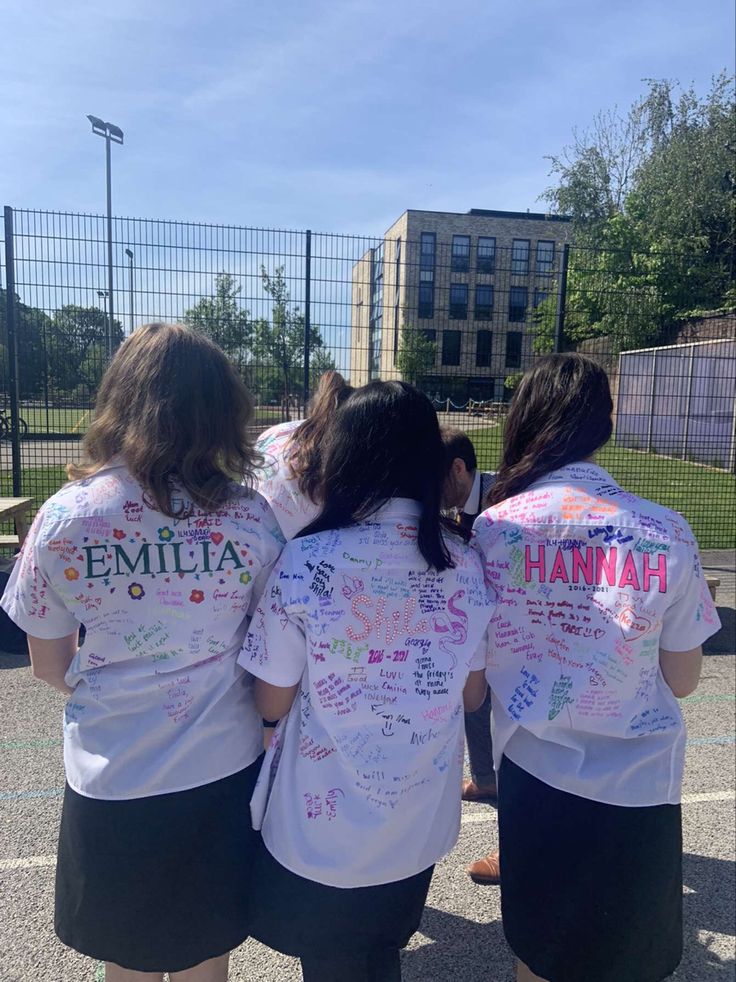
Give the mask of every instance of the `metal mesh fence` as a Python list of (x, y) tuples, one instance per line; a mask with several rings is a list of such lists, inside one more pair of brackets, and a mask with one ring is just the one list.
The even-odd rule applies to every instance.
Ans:
[[(483, 469), (495, 470), (501, 455), (506, 407), (521, 374), (544, 352), (578, 349), (598, 359), (610, 374), (614, 398), (616, 433), (599, 460), (624, 487), (682, 512), (693, 525), (702, 547), (729, 547), (734, 541), (736, 354), (733, 316), (678, 324), (651, 270), (652, 258), (578, 249), (568, 245), (569, 227), (564, 222), (523, 215), (452, 216), (452, 223), (433, 213), (409, 213), (382, 238), (113, 218), (113, 317), (110, 321), (106, 222), (102, 216), (6, 209), (0, 290), (0, 451), (2, 494), (29, 495), (38, 505), (63, 483), (65, 463), (80, 456), (80, 440), (92, 416), (96, 389), (111, 354), (136, 325), (156, 320), (189, 322), (212, 336), (238, 367), (257, 399), (253, 431), (301, 414), (321, 372), (335, 366), (356, 386), (375, 378), (402, 378), (417, 385), (434, 401), (441, 421), (468, 431)], [(668, 263), (669, 276), (681, 277), (684, 291), (693, 273), (693, 261), (681, 258)]]

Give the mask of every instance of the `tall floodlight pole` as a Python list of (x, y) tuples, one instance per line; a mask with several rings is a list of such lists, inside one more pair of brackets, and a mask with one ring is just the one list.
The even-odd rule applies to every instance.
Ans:
[(129, 303), (130, 311), (129, 316), (130, 334), (132, 335), (134, 328), (134, 253), (130, 248), (126, 248), (125, 253), (129, 261)]
[(111, 142), (123, 144), (123, 131), (117, 126), (92, 115), (87, 115), (94, 134), (104, 137), (106, 144), (106, 170), (107, 214), (108, 292), (108, 319), (107, 342), (106, 346), (108, 361), (112, 356), (114, 311), (113, 257), (112, 240), (112, 208), (111, 185)]

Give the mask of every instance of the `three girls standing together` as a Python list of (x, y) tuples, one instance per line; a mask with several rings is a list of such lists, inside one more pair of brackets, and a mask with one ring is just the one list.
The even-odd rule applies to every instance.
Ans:
[[(469, 544), (461, 528), (440, 516), (446, 461), (436, 415), (426, 397), (402, 382), (375, 382), (353, 391), (334, 373), (323, 379), (309, 420), (268, 430), (260, 442), (265, 468), (247, 436), (253, 406), (242, 382), (218, 347), (182, 326), (149, 325), (136, 331), (117, 352), (99, 390), (96, 416), (85, 440), (86, 460), (39, 512), (2, 601), (4, 609), (28, 634), (34, 674), (67, 694), (64, 728), (67, 778), (58, 855), (55, 927), (63, 942), (106, 963), (107, 982), (159, 981), (167, 971), (174, 982), (224, 982), (231, 950), (250, 936), (300, 959), (307, 982), (389, 982), (400, 979), (399, 953), (419, 924), (435, 863), (451, 850), (459, 834), (464, 712), (479, 706), (491, 686), (499, 802), (503, 927), (519, 963), (519, 978), (558, 982), (656, 982), (676, 969), (682, 947), (680, 793), (686, 733), (677, 701), (698, 685), (702, 642), (720, 626), (700, 569), (693, 535), (682, 517), (620, 489), (593, 458), (611, 435), (611, 398), (605, 373), (581, 355), (552, 355), (525, 376), (510, 407), (500, 472)], [(261, 718), (280, 721), (263, 760)]]

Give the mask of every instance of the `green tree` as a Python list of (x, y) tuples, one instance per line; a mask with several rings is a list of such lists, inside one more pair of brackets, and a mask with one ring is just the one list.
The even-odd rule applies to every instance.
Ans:
[(249, 311), (242, 306), (240, 299), (241, 287), (230, 274), (222, 272), (216, 276), (214, 296), (201, 298), (193, 307), (187, 310), (184, 316), (184, 322), (200, 331), (217, 344), (237, 367), (242, 375), (247, 378), (248, 374), (247, 370), (254, 333), (254, 325)]
[[(42, 310), (26, 305), (16, 295), (15, 302), (16, 345), (19, 395), (21, 399), (30, 399), (40, 396), (43, 392), (46, 379), (46, 360), (51, 328), (51, 320)], [(3, 385), (3, 390), (6, 394), (9, 375), (7, 324), (7, 291), (0, 287), (0, 379)]]
[(401, 375), (402, 379), (416, 386), (420, 386), (422, 382), (435, 366), (437, 347), (436, 342), (429, 339), (423, 330), (410, 327), (405, 324), (402, 327), (399, 347), (396, 360), (396, 367)]
[[(574, 135), (573, 142), (558, 156), (549, 158), (558, 183), (544, 194), (555, 210), (572, 216), (576, 247), (571, 252), (565, 338), (574, 342), (601, 335), (609, 336), (617, 350), (661, 341), (669, 327), (693, 308), (718, 308), (732, 304), (735, 256), (734, 211), (736, 188), (733, 133), (736, 120), (733, 80), (724, 73), (716, 78), (705, 98), (670, 81), (648, 80), (648, 92), (623, 115), (616, 110), (597, 115), (589, 132)], [(549, 344), (547, 324), (538, 329), (537, 345)]]
[[(252, 351), (255, 363), (262, 369), (265, 377), (273, 370), (279, 381), (280, 398), (285, 420), (290, 420), (293, 399), (303, 399), (304, 344), (305, 318), (298, 306), (292, 303), (283, 265), (279, 266), (271, 276), (265, 267), (261, 267), (262, 286), (272, 303), (270, 319), (260, 319), (254, 323)], [(322, 358), (324, 344), (317, 326), (311, 325), (309, 331), (310, 361)]]
[[(48, 346), (49, 377), (53, 388), (69, 393), (82, 386), (87, 394), (96, 389), (107, 366), (108, 314), (97, 307), (83, 307), (76, 305), (64, 305), (55, 313), (51, 325)], [(114, 319), (111, 340), (113, 353), (125, 338), (122, 325)]]

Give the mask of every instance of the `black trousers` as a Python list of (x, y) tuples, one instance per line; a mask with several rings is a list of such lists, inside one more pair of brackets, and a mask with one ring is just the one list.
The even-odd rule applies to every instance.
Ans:
[(477, 710), (465, 714), (465, 732), (472, 779), (478, 786), (485, 787), (496, 784), (496, 779), (493, 764), (493, 756), (491, 732), (491, 695), (488, 689), (485, 700)]

